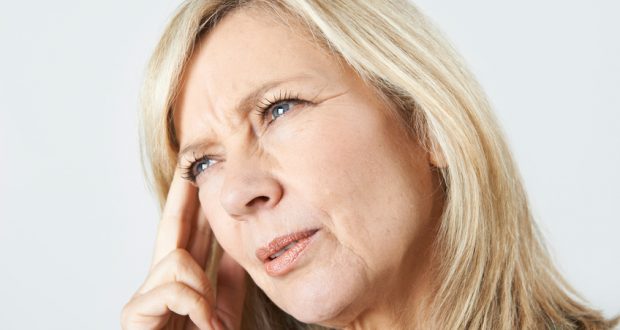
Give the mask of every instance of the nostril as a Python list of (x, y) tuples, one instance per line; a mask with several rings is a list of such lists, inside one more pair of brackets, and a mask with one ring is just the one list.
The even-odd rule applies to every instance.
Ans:
[(269, 197), (265, 196), (260, 196), (256, 197), (249, 202), (247, 203), (247, 207), (251, 207), (257, 204), (264, 204), (268, 202), (269, 201)]

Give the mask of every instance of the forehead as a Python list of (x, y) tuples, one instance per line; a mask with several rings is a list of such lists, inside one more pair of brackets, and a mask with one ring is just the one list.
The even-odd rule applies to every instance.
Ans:
[(279, 82), (285, 85), (289, 79), (291, 84), (298, 84), (314, 80), (327, 80), (340, 79), (343, 67), (338, 58), (330, 54), (310, 37), (310, 33), (290, 18), (285, 18), (261, 9), (243, 8), (229, 13), (206, 35), (200, 41), (188, 64), (175, 105), (174, 121), (177, 138), (181, 143), (194, 139), (192, 132), (198, 131), (197, 125), (201, 125), (200, 132), (214, 128), (204, 124), (205, 121), (216, 119), (218, 123), (228, 122), (232, 125), (238, 120), (236, 107), (243, 98), (256, 91), (257, 87)]

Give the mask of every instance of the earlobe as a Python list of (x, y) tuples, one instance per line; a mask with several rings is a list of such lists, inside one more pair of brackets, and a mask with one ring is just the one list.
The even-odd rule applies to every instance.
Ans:
[(429, 162), (433, 167), (440, 168), (447, 168), (448, 166), (443, 152), (439, 147), (435, 146), (431, 148), (432, 149), (428, 152), (429, 158)]

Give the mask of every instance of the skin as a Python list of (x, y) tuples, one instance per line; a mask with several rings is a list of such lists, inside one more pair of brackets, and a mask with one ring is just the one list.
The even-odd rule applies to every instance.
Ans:
[[(433, 167), (441, 165), (436, 156), (427, 152), (405, 133), (404, 125), (389, 110), (390, 106), (347, 65), (312, 42), (302, 29), (290, 27), (253, 9), (243, 9), (228, 14), (198, 45), (188, 65), (175, 107), (174, 121), (181, 152), (179, 166), (187, 168), (198, 158), (208, 154), (212, 160), (200, 164), (209, 166), (195, 178), (202, 220), (197, 221), (205, 236), (211, 229), (226, 253), (221, 281), (227, 281), (222, 292), (218, 287), (218, 297), (205, 299), (208, 313), (202, 316), (185, 311), (192, 319), (212, 319), (215, 312), (226, 327), (236, 328), (240, 306), (234, 306), (234, 292), (243, 292), (238, 274), (244, 269), (274, 303), (300, 321), (335, 327), (360, 328), (403, 328), (422, 323), (424, 303), (433, 290), (430, 272), (433, 264), (431, 249), (443, 203), (440, 184)], [(276, 237), (311, 228), (319, 229), (292, 270), (281, 276), (270, 276), (254, 253)], [(169, 262), (192, 264), (196, 254), (204, 261), (200, 248), (190, 249), (181, 237), (188, 234), (178, 226), (161, 234), (169, 243), (156, 254), (176, 253), (175, 248), (195, 252)], [(272, 114), (271, 108), (262, 118), (256, 111), (258, 106), (283, 94), (292, 95), (308, 102), (289, 103), (288, 112)], [(169, 281), (176, 281), (186, 273), (192, 273), (184, 283), (200, 283), (205, 279), (188, 266), (166, 271)], [(130, 302), (124, 313), (127, 324), (136, 319), (144, 303)], [(210, 298), (210, 290), (194, 284), (198, 293)], [(167, 282), (160, 280), (150, 280), (149, 290)], [(189, 203), (177, 201), (175, 208), (183, 209)], [(256, 92), (257, 88), (266, 84), (270, 87)], [(164, 318), (163, 307), (157, 317)]]

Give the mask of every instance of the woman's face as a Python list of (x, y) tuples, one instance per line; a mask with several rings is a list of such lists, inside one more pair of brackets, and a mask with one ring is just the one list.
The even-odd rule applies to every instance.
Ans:
[[(260, 288), (281, 308), (301, 321), (325, 324), (344, 324), (385, 300), (410, 294), (413, 278), (426, 266), (428, 248), (433, 239), (433, 227), (441, 210), (438, 184), (432, 171), (428, 154), (406, 135), (402, 125), (388, 110), (388, 106), (346, 65), (313, 43), (302, 30), (292, 28), (257, 11), (239, 10), (227, 15), (198, 45), (186, 72), (182, 88), (176, 104), (175, 127), (180, 146), (180, 162), (196, 179), (202, 208), (219, 243), (249, 274)], [(260, 108), (267, 111), (259, 116)]]

